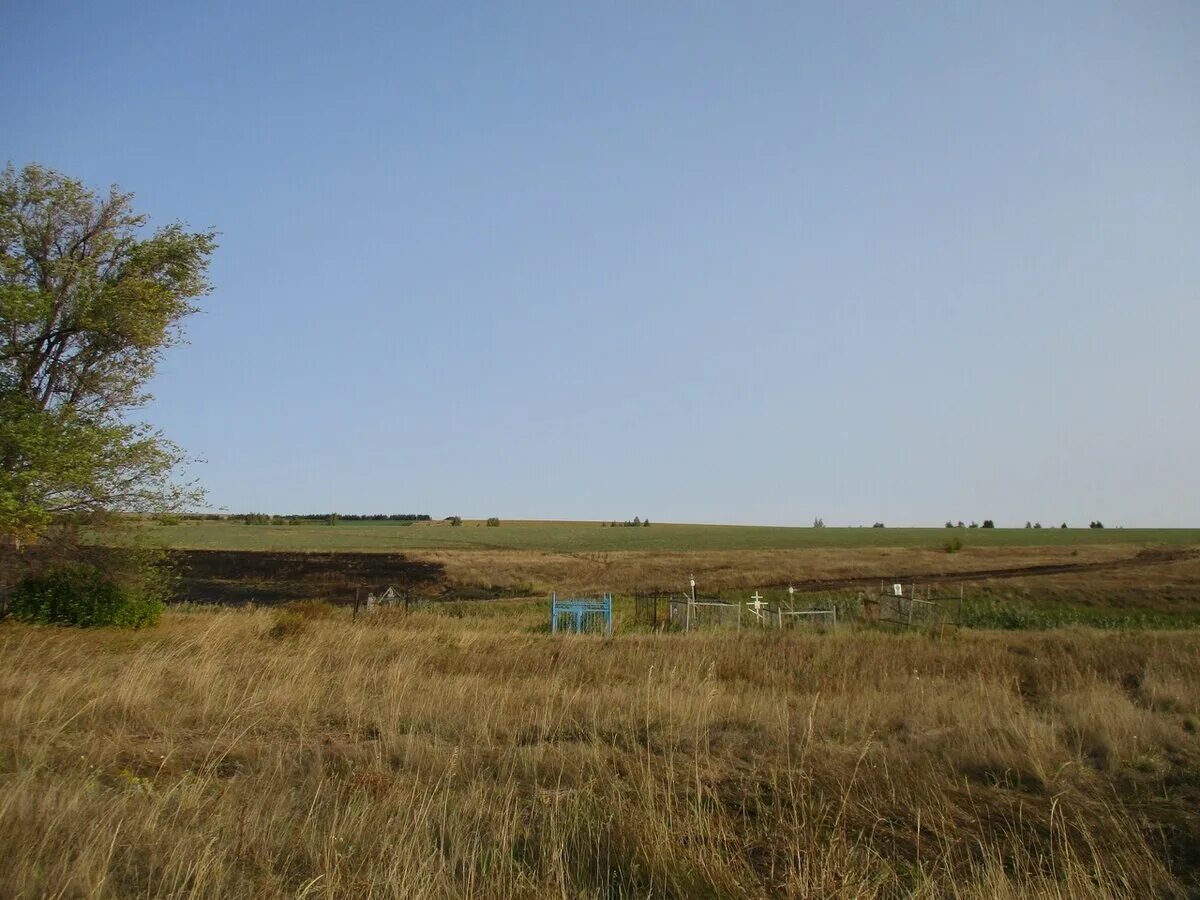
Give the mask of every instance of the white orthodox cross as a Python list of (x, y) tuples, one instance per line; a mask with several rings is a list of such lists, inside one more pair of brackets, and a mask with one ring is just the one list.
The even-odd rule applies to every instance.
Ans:
[(747, 604), (757, 618), (762, 619), (763, 615), (761, 611), (765, 604), (762, 602), (764, 598), (756, 591), (752, 596), (752, 602)]

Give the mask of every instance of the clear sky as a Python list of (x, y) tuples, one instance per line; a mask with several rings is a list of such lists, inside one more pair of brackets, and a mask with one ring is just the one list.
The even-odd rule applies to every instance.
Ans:
[(946, 519), (1200, 526), (1200, 4), (1192, 2), (924, 4), (680, 3), (97, 3), (5, 3), (0, 41), (0, 157), (19, 165), (36, 160), (99, 187), (118, 182), (158, 224), (178, 219), (222, 232), (210, 296), (160, 370), (146, 416), (194, 455), (213, 506), (239, 511), (426, 512), (439, 515), (779, 523), (939, 524)]

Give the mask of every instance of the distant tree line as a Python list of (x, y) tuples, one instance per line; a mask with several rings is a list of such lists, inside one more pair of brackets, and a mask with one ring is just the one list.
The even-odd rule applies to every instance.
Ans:
[(318, 513), (316, 514), (305, 514), (287, 517), (298, 520), (326, 520), (332, 515), (343, 521), (431, 521), (431, 516), (427, 514), (360, 514)]
[[(995, 528), (993, 520), (985, 519), (981, 525), (973, 521), (967, 526), (961, 519), (956, 523), (950, 520), (946, 520), (944, 528)], [(1042, 529), (1043, 525), (1039, 522), (1027, 521), (1024, 526), (1027, 529)], [(1089, 528), (1102, 528), (1106, 527), (1098, 520), (1089, 523)], [(1068, 529), (1068, 524), (1064, 521), (1059, 527), (1062, 529)]]
[(612, 521), (611, 523), (605, 522), (601, 522), (602, 527), (649, 527), (651, 523), (649, 519), (645, 519), (635, 516), (633, 520), (627, 520), (623, 522)]
[(275, 525), (294, 524), (302, 522), (319, 522), (329, 525), (334, 525), (341, 521), (387, 521), (406, 522), (431, 521), (429, 514), (372, 514), (366, 515), (331, 513), (287, 515), (286, 516), (262, 513), (245, 513), (232, 515), (206, 514), (186, 515), (179, 518), (210, 520), (215, 519), (230, 519), (248, 524), (270, 524)]

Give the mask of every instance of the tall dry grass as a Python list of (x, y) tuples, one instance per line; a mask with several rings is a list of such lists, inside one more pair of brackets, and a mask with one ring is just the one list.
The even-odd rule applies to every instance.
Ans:
[(872, 633), (624, 636), (609, 640), (529, 634), (524, 620), (413, 615), (403, 620), (312, 619), (281, 632), (269, 611), (169, 613), (160, 628), (139, 634), (3, 626), (0, 641), (0, 896), (374, 897), (1135, 897), (1183, 895), (1198, 890), (1200, 636), (1193, 634), (968, 634), (945, 640)]

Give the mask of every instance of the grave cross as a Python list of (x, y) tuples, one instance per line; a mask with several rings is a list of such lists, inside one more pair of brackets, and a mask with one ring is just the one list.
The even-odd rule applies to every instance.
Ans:
[(763, 615), (761, 611), (765, 604), (762, 602), (764, 598), (756, 590), (752, 597), (753, 602), (746, 604), (750, 607), (757, 618), (762, 619)]

